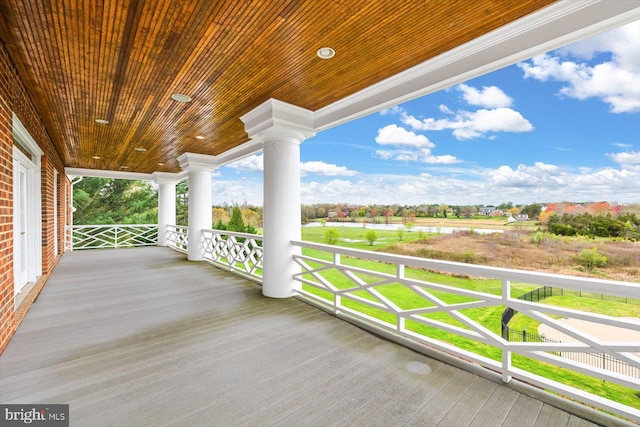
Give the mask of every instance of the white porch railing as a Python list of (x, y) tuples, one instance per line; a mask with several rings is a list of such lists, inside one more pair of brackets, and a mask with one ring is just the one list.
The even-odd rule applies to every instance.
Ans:
[[(503, 381), (508, 382), (513, 377), (640, 422), (640, 410), (624, 405), (542, 376), (526, 369), (533, 359), (563, 368), (634, 389), (640, 388), (640, 382), (634, 377), (576, 361), (559, 355), (567, 352), (605, 354), (629, 365), (634, 369), (640, 369), (640, 324), (618, 318), (511, 298), (512, 283), (560, 287), (580, 291), (604, 293), (621, 297), (637, 298), (640, 293), (640, 284), (565, 276), (418, 258), (351, 249), (299, 241), (294, 241), (294, 245), (314, 252), (315, 256), (295, 255), (293, 260), (301, 266), (301, 272), (294, 277), (303, 284), (300, 295), (338, 314), (342, 314), (410, 338), (501, 373)], [(471, 310), (475, 319), (479, 318), (478, 311), (492, 306), (510, 307), (575, 339), (576, 343), (509, 342), (500, 335), (500, 317), (492, 327), (478, 323), (469, 316)], [(490, 294), (412, 278), (416, 274), (410, 268), (501, 280), (501, 295)], [(625, 329), (628, 333), (629, 342), (604, 341), (563, 323), (561, 317), (580, 319)], [(371, 260), (387, 264), (387, 272), (381, 267), (378, 271), (359, 267), (356, 259)], [(438, 332), (433, 334), (425, 333), (424, 329)], [(450, 339), (453, 334), (461, 339)]]
[(167, 242), (169, 247), (176, 250), (180, 252), (187, 253), (188, 247), (188, 227), (184, 226), (168, 225), (165, 232), (166, 232)]
[(214, 265), (259, 283), (262, 283), (262, 270), (263, 266), (262, 261), (263, 257), (262, 236), (250, 234), (233, 232), (218, 230), (203, 230), (204, 258)]
[(82, 225), (66, 226), (65, 249), (69, 251), (87, 249), (117, 248), (121, 248), (143, 246), (157, 246), (158, 228), (157, 224), (113, 224), (109, 225)]

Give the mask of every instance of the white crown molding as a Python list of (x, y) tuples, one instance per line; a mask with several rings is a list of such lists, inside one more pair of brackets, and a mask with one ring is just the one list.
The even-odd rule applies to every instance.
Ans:
[(153, 181), (159, 184), (166, 183), (170, 184), (178, 182), (185, 177), (181, 175), (187, 175), (184, 171), (180, 173), (154, 172), (151, 174)]
[(263, 140), (266, 138), (289, 138), (296, 139), (300, 142), (315, 135), (314, 124), (314, 113), (310, 110), (274, 99), (269, 99), (240, 118), (245, 125), (245, 130), (250, 138), (254, 140)]
[(75, 168), (65, 167), (65, 174), (71, 179), (76, 176), (81, 177), (88, 177), (109, 178), (118, 179), (137, 180), (154, 181), (153, 174), (119, 171), (105, 170), (91, 169)]
[(355, 94), (340, 100), (314, 113), (314, 127), (318, 132), (384, 109), (437, 91), (561, 47), (602, 32), (640, 19), (640, 2), (633, 1), (579, 0), (565, 0), (553, 4), (537, 12), (522, 18), (407, 70), (371, 86)]
[(180, 167), (183, 171), (194, 170), (205, 170), (212, 171), (218, 168), (219, 166), (218, 160), (216, 156), (213, 156), (195, 153), (190, 153), (188, 152), (183, 154), (177, 158)]

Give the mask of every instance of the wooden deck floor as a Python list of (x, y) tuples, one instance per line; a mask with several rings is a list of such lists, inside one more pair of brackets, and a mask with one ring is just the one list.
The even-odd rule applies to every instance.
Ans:
[(242, 425), (265, 426), (374, 426), (588, 426), (592, 424), (511, 389), (388, 342), (295, 299), (278, 300), (261, 297), (259, 286), (204, 264), (187, 262), (184, 255), (162, 248), (81, 251), (65, 254), (39, 297), (0, 358), (0, 403), (69, 403), (71, 426), (238, 426)]

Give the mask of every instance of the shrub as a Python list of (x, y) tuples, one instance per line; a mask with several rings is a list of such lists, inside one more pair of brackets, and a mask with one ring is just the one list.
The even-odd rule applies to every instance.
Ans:
[(590, 249), (586, 249), (581, 252), (579, 256), (581, 264), (585, 267), (591, 270), (596, 267), (604, 267), (607, 265), (608, 259), (605, 255), (600, 254), (595, 247)]
[(337, 229), (333, 228), (330, 228), (325, 230), (324, 235), (324, 242), (330, 245), (336, 245), (339, 239), (339, 233)]
[(378, 238), (378, 236), (375, 230), (370, 230), (366, 232), (365, 237), (371, 247), (374, 243)]
[(403, 239), (403, 237), (405, 229), (404, 227), (399, 227), (397, 231), (398, 238), (401, 242)]
[(532, 242), (535, 244), (539, 244), (543, 241), (545, 236), (543, 232), (542, 231), (538, 231), (532, 235)]

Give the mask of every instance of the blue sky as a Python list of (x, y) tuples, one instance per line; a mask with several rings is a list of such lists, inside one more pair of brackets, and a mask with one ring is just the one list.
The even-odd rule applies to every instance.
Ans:
[[(510, 201), (518, 204), (567, 201), (605, 201), (621, 203), (640, 203), (640, 21), (429, 95), (320, 133), (301, 144), (302, 204), (320, 203), (393, 204), (411, 205), (436, 203), (494, 205)], [(262, 205), (262, 154), (257, 154), (221, 168), (213, 174), (213, 202)]]

